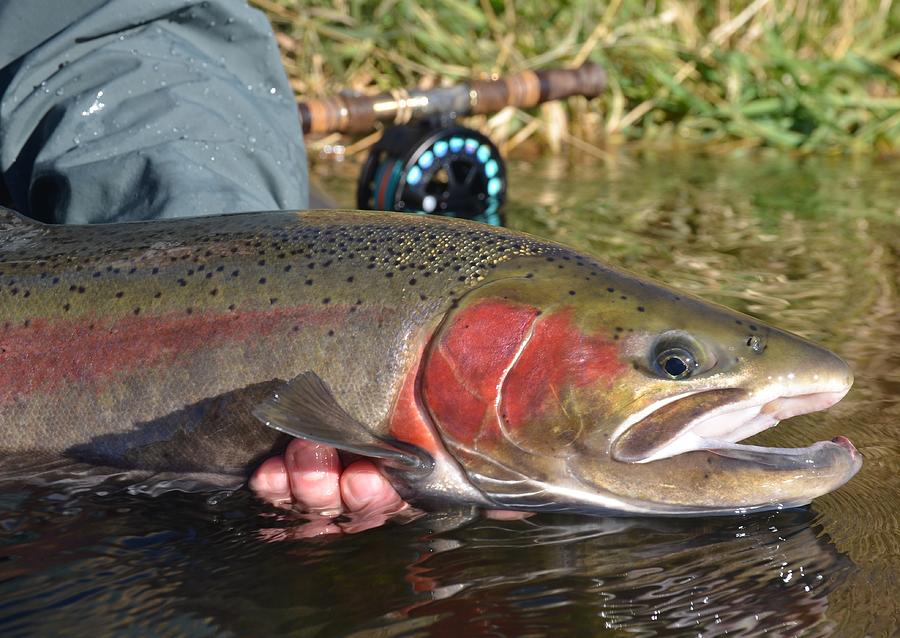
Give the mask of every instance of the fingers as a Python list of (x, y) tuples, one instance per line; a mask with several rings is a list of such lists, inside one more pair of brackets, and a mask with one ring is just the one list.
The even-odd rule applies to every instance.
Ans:
[(341, 511), (342, 501), (350, 513), (364, 509), (383, 510), (402, 506), (401, 498), (370, 460), (361, 460), (353, 463), (342, 472), (338, 452), (332, 448), (296, 438), (288, 446), (283, 456), (269, 458), (257, 468), (250, 480), (250, 488), (261, 497), (274, 503), (292, 502), (302, 509), (316, 512)]
[(289, 480), (291, 496), (298, 506), (309, 511), (318, 512), (332, 511), (336, 513), (341, 511), (341, 495), (339, 485), (341, 466), (337, 451), (333, 448), (299, 439), (295, 439), (289, 443), (284, 456), (287, 475)]
[[(359, 460), (352, 463), (342, 472), (340, 459), (336, 449), (302, 440), (294, 440), (288, 446), (283, 456), (272, 457), (263, 462), (252, 475), (249, 486), (258, 496), (277, 505), (291, 505), (313, 515), (305, 524), (291, 531), (292, 537), (305, 537), (343, 532), (353, 533), (382, 525), (400, 512), (408, 510), (408, 506), (370, 460)], [(336, 525), (331, 520), (342, 511), (342, 506), (350, 518)], [(273, 530), (275, 540), (283, 531)]]
[(272, 457), (263, 462), (252, 475), (248, 486), (261, 498), (275, 504), (293, 503), (305, 510), (316, 512), (328, 511), (338, 513), (341, 509), (341, 500), (339, 482), (341, 467), (337, 452), (332, 448), (303, 440), (295, 439), (290, 442), (283, 456)]
[(344, 472), (340, 481), (342, 497), (351, 515), (347, 521), (340, 525), (344, 533), (356, 533), (382, 525), (408, 507), (390, 484), (369, 460), (361, 460), (350, 465)]
[(401, 498), (390, 484), (377, 469), (371, 461), (361, 460), (353, 463), (345, 470), (340, 479), (340, 488), (344, 503), (351, 512), (367, 509), (387, 510), (402, 504)]
[(290, 485), (284, 458), (279, 455), (265, 460), (252, 474), (248, 484), (251, 490), (259, 497), (274, 504), (290, 503), (291, 499)]

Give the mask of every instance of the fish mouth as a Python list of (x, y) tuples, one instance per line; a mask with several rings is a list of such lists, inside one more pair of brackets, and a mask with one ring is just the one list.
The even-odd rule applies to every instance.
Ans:
[(621, 432), (612, 444), (611, 455), (616, 460), (629, 463), (646, 463), (700, 450), (731, 458), (755, 463), (779, 469), (819, 469), (839, 464), (859, 467), (862, 457), (847, 437), (840, 436), (828, 442), (822, 441), (803, 448), (777, 448), (743, 444), (739, 442), (777, 425), (781, 420), (826, 409), (840, 401), (851, 388), (848, 384), (844, 386), (811, 390), (807, 389), (774, 397), (737, 388), (728, 388), (694, 391), (658, 402)]

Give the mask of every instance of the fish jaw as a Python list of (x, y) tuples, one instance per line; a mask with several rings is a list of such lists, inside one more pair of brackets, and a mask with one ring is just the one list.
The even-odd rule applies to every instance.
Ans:
[[(737, 442), (776, 425), (783, 409), (792, 416), (823, 410), (836, 403), (847, 393), (843, 392), (825, 392), (771, 400), (761, 406), (749, 405), (746, 400), (727, 403), (696, 418), (673, 441), (644, 458), (624, 461), (597, 454), (571, 454), (554, 472), (565, 479), (531, 481), (529, 490), (518, 487), (520, 493), (510, 497), (494, 495), (496, 505), (541, 511), (564, 510), (591, 514), (655, 516), (708, 516), (737, 514), (802, 506), (841, 487), (859, 471), (862, 465), (863, 457), (846, 437), (840, 436), (801, 448), (781, 448), (744, 444)], [(687, 399), (704, 393), (696, 393), (678, 400), (687, 403)], [(621, 440), (611, 444), (614, 450)]]
[[(841, 400), (850, 391), (848, 386), (840, 390), (828, 390), (789, 395), (768, 399), (758, 396), (748, 397), (746, 392), (737, 388), (731, 389), (693, 392), (672, 401), (668, 400), (641, 419), (629, 419), (625, 429), (612, 446), (612, 456), (619, 461), (634, 463), (646, 463), (695, 450), (710, 449), (742, 449), (740, 442), (777, 425), (784, 419), (827, 409)], [(677, 434), (668, 440), (656, 439), (651, 446), (641, 439), (653, 435), (653, 421), (665, 421), (668, 428), (673, 430), (673, 422), (677, 426), (681, 414), (686, 412), (692, 416), (678, 428)], [(705, 411), (698, 411), (696, 406), (709, 406)], [(783, 451), (790, 448), (771, 448)]]

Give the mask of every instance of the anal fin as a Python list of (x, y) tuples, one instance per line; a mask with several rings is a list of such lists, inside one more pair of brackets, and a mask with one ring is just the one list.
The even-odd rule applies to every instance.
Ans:
[(294, 437), (329, 445), (339, 449), (369, 457), (378, 458), (407, 470), (429, 468), (432, 463), (430, 455), (416, 446), (379, 437), (340, 406), (326, 383), (312, 371), (307, 371), (297, 376), (267, 400), (254, 409), (253, 414), (267, 426)]

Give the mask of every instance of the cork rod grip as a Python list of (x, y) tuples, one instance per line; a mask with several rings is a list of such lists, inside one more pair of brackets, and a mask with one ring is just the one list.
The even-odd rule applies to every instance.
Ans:
[(440, 114), (468, 115), (494, 113), (508, 106), (529, 108), (551, 100), (563, 99), (578, 95), (590, 98), (600, 95), (606, 89), (606, 74), (599, 65), (588, 63), (576, 69), (554, 69), (539, 71), (524, 71), (507, 77), (494, 80), (476, 80), (469, 83), (429, 90), (398, 90), (375, 96), (340, 96), (302, 101), (298, 106), (304, 133), (321, 134), (336, 132), (364, 133), (373, 130), (377, 122), (391, 121), (396, 124), (402, 124), (419, 117)]

